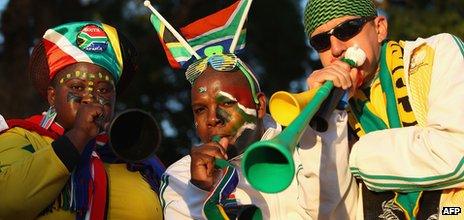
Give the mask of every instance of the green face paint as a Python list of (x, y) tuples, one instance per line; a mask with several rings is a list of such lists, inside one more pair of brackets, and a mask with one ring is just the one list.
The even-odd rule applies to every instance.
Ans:
[(229, 123), (231, 119), (231, 114), (229, 114), (226, 110), (219, 108), (217, 108), (217, 117), (221, 120), (225, 122), (223, 123)]
[(71, 102), (80, 103), (82, 101), (83, 97), (71, 92), (70, 91), (67, 95), (67, 102)]
[(226, 106), (230, 105), (231, 108), (229, 109), (226, 107), (222, 108), (218, 108), (218, 117), (220, 117), (224, 120), (225, 124), (230, 126), (231, 132), (235, 134), (233, 139), (236, 140), (242, 133), (245, 129), (249, 129), (253, 130), (256, 129), (257, 117), (257, 113), (255, 109), (247, 108), (238, 102), (233, 96), (226, 92), (220, 91), (216, 97), (216, 102), (221, 106)]

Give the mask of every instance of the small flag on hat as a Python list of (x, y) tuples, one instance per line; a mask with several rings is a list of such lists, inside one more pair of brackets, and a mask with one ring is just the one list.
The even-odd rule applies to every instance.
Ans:
[(184, 27), (180, 28), (181, 35), (155, 10), (149, 1), (145, 1), (144, 5), (150, 9), (153, 13), (151, 17), (151, 21), (157, 32), (166, 54), (171, 67), (176, 68), (185, 68), (196, 60), (206, 57), (205, 49), (212, 46), (219, 46), (231, 53), (238, 53), (245, 48), (246, 29), (242, 29), (244, 25), (252, 0), (238, 0), (231, 5), (221, 10), (193, 22)]
[[(206, 57), (204, 51), (207, 47), (221, 45), (224, 49), (231, 53), (238, 53), (245, 47), (246, 29), (242, 29), (244, 23), (252, 1), (250, 0), (240, 0), (223, 9), (196, 21), (180, 29), (181, 32), (188, 42), (201, 57)], [(234, 37), (237, 33), (238, 37)]]

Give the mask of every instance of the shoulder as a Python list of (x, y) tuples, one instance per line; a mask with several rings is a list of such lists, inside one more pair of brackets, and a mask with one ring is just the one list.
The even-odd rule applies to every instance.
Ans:
[[(190, 165), (191, 159), (189, 155), (185, 156), (168, 167), (163, 175), (163, 181), (165, 181), (169, 179), (169, 181), (171, 184), (173, 180), (174, 181), (186, 183), (190, 180), (191, 175), (190, 174)], [(173, 176), (176, 178), (171, 178), (169, 177)]]
[(6, 122), (2, 115), (0, 113), (0, 133), (4, 130), (8, 129), (9, 127)]
[(426, 41), (430, 43), (441, 43), (460, 44), (462, 43), (460, 38), (456, 36), (449, 33), (439, 33), (441, 34), (434, 35), (424, 39)]
[(190, 173), (190, 165), (191, 159), (189, 155), (187, 155), (185, 156), (174, 163), (172, 164), (167, 168), (165, 173), (171, 174), (175, 174), (187, 172)]
[(0, 134), (0, 152), (3, 153), (7, 153), (7, 154), (11, 153), (11, 150), (16, 150), (31, 145), (31, 142), (28, 137), (28, 133), (30, 133), (30, 132), (24, 129), (20, 128), (13, 128), (6, 130)]
[(160, 196), (165, 200), (170, 200), (176, 198), (180, 195), (183, 195), (187, 188), (191, 177), (190, 172), (190, 155), (185, 156), (168, 167), (163, 175), (162, 175), (161, 179)]
[(2, 133), (0, 133), (0, 142), (5, 141), (10, 141), (15, 140), (19, 141), (22, 140), (26, 140), (31, 136), (35, 136), (35, 133), (23, 128), (19, 127), (14, 127), (5, 130), (4, 129)]
[(464, 45), (461, 39), (458, 37), (449, 33), (441, 33), (425, 38), (417, 38), (416, 40), (412, 41), (406, 41), (405, 43), (406, 47), (410, 48), (414, 48), (413, 49), (425, 44), (435, 49), (446, 49), (448, 53), (450, 51), (448, 50), (453, 48), (459, 52), (462, 53), (464, 48)]

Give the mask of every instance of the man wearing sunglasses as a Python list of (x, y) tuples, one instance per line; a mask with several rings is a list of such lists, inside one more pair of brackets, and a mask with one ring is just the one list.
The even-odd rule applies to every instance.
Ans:
[[(442, 214), (442, 207), (462, 207), (464, 179), (464, 92), (464, 44), (460, 39), (450, 34), (439, 34), (425, 39), (419, 38), (414, 41), (386, 41), (388, 28), (386, 18), (377, 14), (374, 3), (370, 0), (309, 0), (305, 10), (305, 30), (310, 40), (310, 44), (319, 54), (323, 68), (312, 72), (307, 81), (310, 89), (316, 89), (326, 81), (331, 80), (335, 86), (347, 90), (350, 98), (347, 111), (334, 111), (344, 123), (349, 125), (349, 134), (345, 138), (353, 143), (349, 159), (351, 173), (359, 180), (362, 197), (357, 204), (364, 209), (357, 214), (360, 219), (436, 219)], [(355, 45), (362, 49), (367, 55), (365, 63), (360, 67), (352, 68), (346, 63), (342, 61), (348, 48)]]

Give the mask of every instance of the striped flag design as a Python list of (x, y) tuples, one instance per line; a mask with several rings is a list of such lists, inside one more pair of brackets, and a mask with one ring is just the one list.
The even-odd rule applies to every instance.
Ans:
[[(204, 52), (205, 48), (210, 46), (221, 45), (224, 49), (225, 52), (229, 50), (233, 38), (241, 19), (246, 11), (246, 6), (250, 0), (240, 0), (227, 7), (219, 11), (198, 20), (180, 29), (182, 34), (197, 53), (202, 57), (206, 56)], [(246, 31), (243, 27), (235, 51), (229, 51), (232, 53), (239, 53), (245, 46)]]
[(174, 37), (173, 33), (168, 30), (164, 24), (160, 21), (158, 17), (152, 14), (150, 18), (152, 24), (156, 30), (159, 38), (167, 57), (170, 64), (172, 68), (178, 69), (188, 65), (187, 62), (192, 58), (192, 54)]

